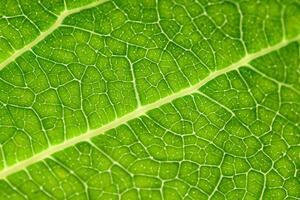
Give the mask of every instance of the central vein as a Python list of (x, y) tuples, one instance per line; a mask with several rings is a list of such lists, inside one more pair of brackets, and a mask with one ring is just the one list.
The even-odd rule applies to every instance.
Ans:
[(265, 48), (255, 53), (246, 55), (246, 56), (237, 62), (230, 65), (220, 70), (215, 71), (205, 78), (196, 84), (190, 87), (174, 93), (155, 102), (147, 105), (140, 106), (136, 110), (121, 117), (99, 128), (100, 129), (91, 130), (81, 135), (68, 140), (63, 143), (53, 146), (39, 153), (34, 155), (28, 159), (7, 167), (0, 172), (0, 179), (7, 177), (7, 176), (27, 167), (28, 166), (46, 158), (55, 153), (80, 142), (86, 141), (95, 136), (117, 127), (120, 125), (138, 117), (153, 109), (157, 108), (163, 105), (171, 102), (176, 99), (184, 96), (189, 95), (195, 92), (202, 86), (219, 76), (226, 73), (237, 69), (242, 66), (244, 66), (257, 58), (265, 55), (273, 51), (279, 50), (281, 48), (293, 42), (300, 40), (300, 35), (295, 37), (288, 40), (284, 40), (277, 44), (273, 46)]

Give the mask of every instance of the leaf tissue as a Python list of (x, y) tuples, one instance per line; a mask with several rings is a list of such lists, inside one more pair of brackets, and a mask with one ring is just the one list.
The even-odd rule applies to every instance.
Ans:
[(191, 200), (209, 199), (214, 200), (230, 199), (297, 200), (300, 196), (300, 0), (63, 0), (0, 0), (0, 200), (16, 200), (27, 199), (34, 200), (63, 199), (76, 200), (113, 199), (132, 200), (136, 199)]

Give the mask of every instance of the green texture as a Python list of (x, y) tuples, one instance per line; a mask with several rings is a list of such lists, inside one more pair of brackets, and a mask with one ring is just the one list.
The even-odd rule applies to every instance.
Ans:
[(300, 199), (300, 0), (263, 0), (257, 1), (223, 0), (69, 0), (0, 0), (0, 200), (87, 199), (146, 199), (186, 200), (200, 199), (262, 199), (267, 200)]

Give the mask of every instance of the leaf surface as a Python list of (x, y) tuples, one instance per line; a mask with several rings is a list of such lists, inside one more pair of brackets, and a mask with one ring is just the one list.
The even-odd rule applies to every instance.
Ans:
[(0, 116), (0, 199), (300, 199), (299, 171), (300, 167), (300, 23), (300, 1), (171, 1), (167, 0), (149, 1), (122, 0), (38, 1), (0, 1)]

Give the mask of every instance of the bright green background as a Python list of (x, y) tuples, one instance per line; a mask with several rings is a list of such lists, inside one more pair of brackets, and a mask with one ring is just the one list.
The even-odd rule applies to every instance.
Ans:
[[(120, 0), (111, 1), (67, 17), (61, 26), (46, 38), (0, 71), (0, 168), (15, 164), (64, 141), (100, 127), (136, 109), (196, 84), (212, 73), (227, 67), (250, 54), (274, 46), (284, 40), (290, 41), (300, 36), (300, 2), (291, 0), (281, 1), (270, 0), (256, 1), (219, 1), (165, 0), (151, 1)], [(233, 71), (223, 74), (204, 85), (196, 92), (155, 109), (108, 132), (64, 150), (0, 181), (0, 199), (206, 199), (300, 199), (300, 69), (299, 42), (295, 41), (282, 48), (251, 61)], [(31, 1), (15, 1), (5, 0), (0, 2), (0, 61), (4, 61), (49, 28), (63, 9), (72, 9), (87, 5), (92, 1)]]

